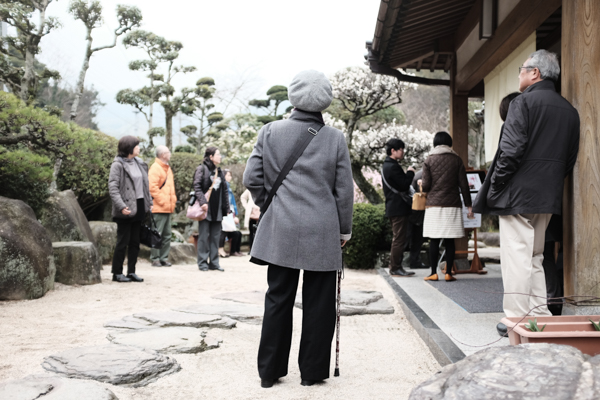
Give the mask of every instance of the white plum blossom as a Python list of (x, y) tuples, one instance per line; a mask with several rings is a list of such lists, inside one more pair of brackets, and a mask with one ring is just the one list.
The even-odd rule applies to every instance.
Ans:
[(253, 150), (259, 132), (254, 127), (247, 125), (245, 125), (236, 130), (230, 128), (220, 132), (218, 137), (210, 140), (207, 146), (213, 146), (218, 147), (223, 156), (225, 164), (245, 163), (248, 159)]

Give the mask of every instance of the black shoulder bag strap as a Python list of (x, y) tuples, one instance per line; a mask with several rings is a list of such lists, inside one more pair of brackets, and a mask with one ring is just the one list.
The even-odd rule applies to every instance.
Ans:
[(261, 208), (261, 215), (259, 219), (259, 223), (265, 213), (272, 202), (273, 198), (281, 184), (302, 154), (313, 138), (317, 136), (318, 133), (324, 125), (315, 123), (308, 128), (303, 137), (301, 137), (292, 154), (282, 169), (277, 178), (265, 202)]

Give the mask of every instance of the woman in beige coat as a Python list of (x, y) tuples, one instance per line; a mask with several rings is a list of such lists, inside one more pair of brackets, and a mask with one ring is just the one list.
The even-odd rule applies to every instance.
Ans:
[(249, 253), (253, 243), (256, 231), (256, 227), (260, 216), (260, 208), (254, 202), (252, 198), (251, 194), (247, 188), (240, 197), (243, 206), (245, 210), (245, 215), (244, 226), (249, 229)]

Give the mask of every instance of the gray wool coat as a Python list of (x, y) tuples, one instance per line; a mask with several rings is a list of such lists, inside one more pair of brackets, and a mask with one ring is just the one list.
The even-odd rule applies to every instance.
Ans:
[[(315, 271), (332, 271), (342, 269), (342, 257), (340, 240), (349, 240), (351, 236), (354, 191), (349, 154), (343, 132), (325, 125), (310, 143), (280, 186), (267, 211), (263, 215), (257, 230), (250, 255), (267, 263), (285, 267)], [(316, 114), (295, 110), (289, 119), (270, 123), (264, 126), (259, 133), (256, 145), (249, 159), (244, 173), (243, 182), (252, 195), (257, 206), (262, 207), (280, 171), (292, 153), (301, 135), (320, 118)]]
[[(118, 156), (115, 157), (111, 166), (108, 185), (110, 195), (112, 202), (112, 218), (129, 219), (134, 217), (137, 212), (137, 202), (135, 188), (133, 180), (124, 168), (123, 164), (127, 162), (121, 162)], [(133, 158), (138, 164), (142, 172), (144, 193), (144, 198), (146, 210), (147, 214), (153, 205), (153, 201), (149, 191), (148, 170), (148, 166), (144, 161), (137, 157)], [(122, 214), (122, 210), (128, 206), (131, 213), (127, 216)]]

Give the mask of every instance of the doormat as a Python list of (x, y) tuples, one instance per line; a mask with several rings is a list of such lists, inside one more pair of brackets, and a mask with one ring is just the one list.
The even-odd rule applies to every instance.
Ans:
[(470, 313), (492, 313), (503, 312), (503, 287), (502, 278), (465, 279), (463, 275), (456, 275), (457, 281), (451, 282), (446, 282), (441, 274), (442, 279), (438, 281), (426, 281), (431, 285)]

